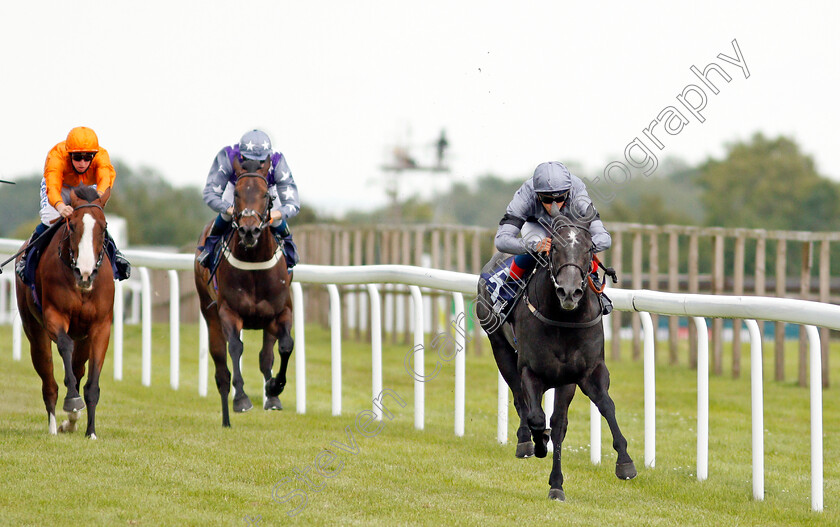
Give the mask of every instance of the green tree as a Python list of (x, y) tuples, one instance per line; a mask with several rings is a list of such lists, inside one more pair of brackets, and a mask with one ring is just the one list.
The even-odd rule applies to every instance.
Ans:
[(703, 190), (702, 200), (707, 211), (706, 224), (718, 226), (796, 230), (827, 230), (837, 226), (838, 206), (838, 186), (818, 174), (812, 158), (802, 152), (794, 140), (783, 136), (770, 139), (757, 132), (749, 142), (739, 142), (728, 145), (726, 157), (722, 160), (710, 159), (700, 167), (698, 182)]

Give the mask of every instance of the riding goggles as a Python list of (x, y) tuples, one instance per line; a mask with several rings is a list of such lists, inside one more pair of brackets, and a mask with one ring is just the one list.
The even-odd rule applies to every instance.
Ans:
[(96, 154), (95, 152), (76, 152), (70, 154), (72, 160), (77, 162), (84, 161), (88, 161), (86, 162), (92, 161)]
[(565, 202), (567, 199), (569, 194), (569, 190), (561, 192), (543, 193), (537, 194), (538, 198), (542, 203), (549, 204), (556, 202)]

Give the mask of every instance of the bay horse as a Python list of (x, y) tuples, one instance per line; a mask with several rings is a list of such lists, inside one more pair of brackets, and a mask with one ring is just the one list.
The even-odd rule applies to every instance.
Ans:
[[(30, 343), (30, 351), (33, 364), (42, 381), (42, 393), (48, 416), (49, 434), (74, 431), (81, 411), (87, 405), (87, 437), (95, 440), (95, 411), (100, 395), (99, 380), (110, 337), (113, 316), (114, 282), (112, 268), (105, 249), (106, 220), (103, 209), (110, 196), (110, 188), (100, 197), (94, 187), (82, 186), (70, 192), (72, 212), (63, 222), (43, 252), (36, 270), (34, 290), (16, 277), (16, 296), (23, 328)], [(67, 392), (62, 407), (69, 417), (57, 428), (55, 415), (58, 387), (54, 377), (51, 342), (56, 342), (64, 367), (64, 382)], [(89, 366), (83, 401), (79, 393), (80, 380), (84, 376), (86, 362)]]
[[(240, 367), (243, 345), (240, 335), (241, 329), (263, 329), (263, 343), (259, 358), (259, 366), (264, 378), (264, 410), (281, 410), (282, 406), (278, 397), (285, 387), (287, 367), (294, 343), (291, 334), (293, 316), (290, 289), (291, 275), (288, 271), (282, 245), (278, 246), (271, 232), (263, 234), (270, 224), (271, 199), (267, 179), (270, 163), (247, 159), (241, 162), (237, 158), (233, 164), (235, 176), (233, 231), (220, 242), (221, 252), (215, 275), (195, 261), (194, 274), (202, 313), (208, 325), (210, 353), (214, 361), (216, 384), (221, 397), (223, 427), (230, 427), (228, 403), (231, 381), (231, 374), (226, 362), (228, 351), (233, 368), (234, 412), (244, 412), (254, 408), (245, 391)], [(272, 378), (272, 368), (274, 363), (273, 348), (277, 341), (281, 361), (279, 372)], [(198, 246), (203, 245), (212, 223), (204, 227)]]
[[(520, 418), (520, 426), (517, 432), (517, 457), (546, 457), (549, 437), (553, 443), (553, 463), (549, 479), (549, 499), (565, 501), (561, 465), (561, 448), (568, 426), (568, 408), (578, 387), (596, 406), (609, 425), (617, 458), (615, 474), (620, 479), (630, 479), (636, 476), (636, 469), (627, 451), (627, 442), (617, 425), (614, 402), (609, 395), (609, 373), (605, 363), (602, 306), (589, 276), (592, 266), (594, 247), (588, 227), (561, 217), (552, 222), (552, 242), (548, 255), (537, 255), (544, 265), (538, 265), (522, 296), (503, 325), (496, 324), (488, 306), (492, 306), (486, 289), (481, 282), (478, 288), (477, 314), (488, 335), (498, 368), (513, 394), (515, 407)], [(541, 403), (544, 393), (551, 388), (555, 388), (554, 410), (548, 431)]]

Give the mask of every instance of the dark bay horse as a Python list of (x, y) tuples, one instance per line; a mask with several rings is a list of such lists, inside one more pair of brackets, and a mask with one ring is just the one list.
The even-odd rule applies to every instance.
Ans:
[[(110, 196), (110, 188), (100, 197), (94, 187), (82, 187), (71, 192), (72, 213), (58, 229), (42, 255), (37, 267), (34, 290), (16, 278), (16, 295), (23, 327), (30, 344), (32, 362), (42, 381), (42, 393), (48, 415), (49, 433), (57, 433), (55, 413), (58, 389), (53, 373), (51, 342), (56, 342), (64, 367), (67, 392), (63, 406), (69, 417), (57, 429), (63, 432), (74, 432), (81, 411), (87, 405), (87, 436), (95, 440), (95, 412), (100, 393), (99, 384), (100, 375), (109, 342), (113, 316), (114, 284), (112, 268), (104, 246), (106, 223), (103, 208)], [(86, 362), (89, 367), (83, 402), (79, 392), (80, 379), (84, 376)]]
[[(283, 409), (278, 397), (285, 387), (287, 366), (293, 349), (291, 330), (293, 316), (290, 289), (291, 275), (287, 269), (283, 249), (268, 230), (270, 222), (271, 199), (266, 178), (271, 163), (247, 160), (240, 163), (237, 159), (233, 166), (236, 176), (232, 234), (221, 242), (220, 260), (214, 277), (196, 261), (194, 268), (196, 286), (198, 291), (202, 313), (208, 325), (210, 350), (215, 366), (215, 379), (221, 398), (223, 427), (230, 427), (228, 400), (231, 382), (231, 374), (226, 362), (229, 351), (233, 368), (234, 412), (244, 412), (254, 407), (245, 392), (240, 367), (243, 345), (240, 336), (241, 329), (263, 329), (263, 343), (259, 358), (260, 369), (264, 377), (265, 410)], [(274, 342), (279, 342), (280, 368), (276, 376), (272, 378)], [(199, 240), (199, 246), (203, 245), (211, 224), (207, 224)]]
[[(478, 292), (477, 315), (488, 334), (499, 370), (513, 393), (515, 406), (520, 418), (518, 433), (517, 457), (546, 457), (549, 437), (553, 443), (553, 464), (549, 479), (551, 499), (565, 500), (561, 467), (561, 448), (568, 424), (568, 409), (577, 387), (592, 400), (608, 423), (617, 453), (616, 476), (621, 479), (630, 479), (636, 476), (636, 470), (627, 450), (627, 442), (617, 424), (614, 404), (608, 393), (609, 374), (604, 357), (604, 337), (600, 301), (589, 278), (594, 251), (590, 233), (585, 225), (576, 224), (562, 217), (552, 225), (552, 242), (549, 254), (540, 256), (546, 265), (538, 266), (523, 295), (503, 325), (494, 324), (487, 292), (480, 282)], [(544, 393), (551, 388), (555, 388), (554, 412), (547, 431), (546, 417), (541, 404)]]

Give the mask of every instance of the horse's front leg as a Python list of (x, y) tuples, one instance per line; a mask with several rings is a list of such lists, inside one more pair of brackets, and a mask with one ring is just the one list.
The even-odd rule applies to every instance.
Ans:
[(99, 324), (97, 327), (93, 328), (88, 338), (89, 342), (88, 346), (89, 358), (89, 370), (86, 383), (84, 387), (84, 397), (87, 404), (87, 426), (85, 435), (91, 439), (96, 440), (95, 425), (95, 414), (100, 395), (99, 381), (110, 337), (111, 321), (109, 320), (105, 323)]
[(563, 478), (561, 466), (561, 455), (562, 445), (567, 431), (568, 421), (568, 409), (575, 393), (576, 386), (572, 384), (555, 389), (554, 411), (550, 421), (551, 425), (551, 439), (553, 443), (553, 461), (549, 479), (550, 489), (548, 498), (561, 501), (565, 501), (565, 494), (563, 488)]
[(542, 408), (542, 398), (545, 391), (545, 386), (543, 382), (529, 367), (525, 366), (520, 371), (524, 406), (527, 413), (527, 422), (533, 438), (534, 444), (534, 455), (539, 458), (545, 457), (547, 453), (547, 445), (549, 438), (546, 429), (546, 421), (545, 414)]
[(592, 401), (596, 405), (603, 417), (607, 420), (613, 439), (613, 447), (618, 453), (615, 474), (620, 479), (631, 479), (638, 475), (633, 462), (627, 451), (627, 441), (621, 432), (616, 420), (614, 403), (608, 393), (609, 383), (609, 371), (602, 361), (593, 371), (591, 375), (585, 378), (579, 383), (582, 390)]
[[(74, 343), (73, 358), (72, 356), (73, 373), (76, 380), (76, 390), (79, 390), (80, 380), (84, 377), (85, 373), (86, 363), (89, 357), (91, 344), (91, 339), (87, 338)], [(62, 422), (58, 427), (58, 431), (64, 433), (71, 433), (76, 431), (76, 424), (81, 415), (81, 411), (67, 412), (67, 419)], [(90, 407), (88, 403), (88, 411), (90, 411)]]
[(242, 325), (241, 319), (235, 316), (228, 309), (220, 309), (220, 317), (222, 321), (222, 327), (228, 346), (228, 351), (231, 359), (233, 372), (233, 378), (232, 382), (234, 390), (233, 408), (235, 412), (246, 412), (254, 407), (244, 390), (244, 382), (241, 372), (241, 365), (240, 361), (244, 350), (244, 346), (240, 336)]
[(80, 411), (86, 407), (78, 391), (78, 382), (73, 371), (72, 359), (74, 344), (64, 328), (62, 328), (56, 332), (56, 341), (59, 353), (63, 361), (65, 373), (64, 382), (67, 392), (63, 406), (63, 410), (68, 413)]
[(266, 383), (266, 393), (269, 397), (278, 396), (284, 389), (287, 381), (286, 377), (288, 365), (294, 346), (294, 341), (291, 336), (292, 318), (292, 309), (287, 307), (282, 312), (277, 321), (279, 348), (279, 353), (281, 360), (280, 368), (276, 376)]
[(273, 327), (268, 327), (263, 330), (263, 345), (259, 355), (260, 365), (260, 369), (263, 375), (264, 381), (264, 410), (282, 410), (282, 405), (279, 399), (276, 395), (269, 395), (269, 386), (272, 381), (272, 370), (274, 362), (273, 350), (274, 346), (277, 341), (276, 332)]

